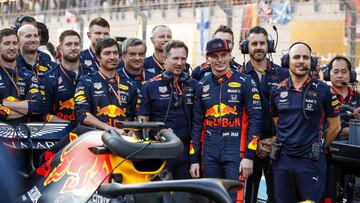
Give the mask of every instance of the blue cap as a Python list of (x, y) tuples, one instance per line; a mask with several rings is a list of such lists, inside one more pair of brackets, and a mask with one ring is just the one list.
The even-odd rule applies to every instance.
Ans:
[(230, 51), (230, 49), (228, 43), (224, 40), (217, 38), (216, 38), (209, 41), (208, 42), (206, 46), (206, 54), (207, 54), (219, 51)]

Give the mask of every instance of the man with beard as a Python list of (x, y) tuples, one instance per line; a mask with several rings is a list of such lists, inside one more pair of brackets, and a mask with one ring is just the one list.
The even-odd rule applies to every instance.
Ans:
[(37, 28), (29, 24), (27, 24), (20, 27), (18, 31), (18, 35), (20, 44), (20, 53), (17, 59), (17, 63), (20, 68), (25, 69), (32, 72), (36, 76), (39, 81), (43, 75), (53, 67), (57, 64), (52, 62), (50, 57), (45, 53), (37, 50), (40, 44), (40, 40)]
[[(255, 82), (260, 95), (260, 99), (262, 108), (262, 116), (263, 126), (260, 138), (260, 145), (265, 147), (267, 143), (270, 143), (275, 131), (274, 125), (270, 113), (269, 97), (271, 89), (289, 76), (288, 70), (277, 65), (267, 59), (266, 55), (274, 51), (273, 43), (268, 40), (268, 34), (266, 30), (259, 26), (255, 26), (246, 33), (246, 40), (242, 42), (242, 46), (246, 50), (242, 52), (250, 55), (250, 61), (247, 62), (244, 72), (252, 77)], [(254, 158), (254, 167), (253, 174), (248, 178), (247, 182), (245, 198), (246, 202), (257, 202), (257, 198), (259, 185), (263, 172), (266, 179), (268, 202), (274, 203), (272, 175), (270, 160), (267, 154), (264, 153), (257, 153)], [(258, 151), (261, 152), (262, 149), (267, 150), (267, 148), (258, 147)]]
[(145, 42), (139, 39), (135, 38), (127, 38), (122, 44), (122, 49), (123, 57), (125, 65), (124, 68), (120, 69), (119, 72), (120, 75), (134, 81), (134, 83), (138, 90), (138, 93), (140, 93), (141, 88), (144, 83), (155, 76), (154, 74), (149, 72), (143, 68), (144, 64), (145, 56), (147, 47), (146, 46)]
[[(193, 117), (193, 105), (195, 90), (197, 82), (189, 77), (184, 71), (188, 54), (188, 48), (182, 41), (172, 40), (167, 43), (164, 48), (165, 60), (164, 59), (166, 71), (146, 82), (141, 91), (139, 98), (140, 104), (139, 103), (138, 119), (144, 121), (155, 121), (164, 122), (167, 128), (173, 129), (176, 135), (181, 139), (184, 144), (184, 151), (181, 157), (177, 159), (169, 160), (167, 163), (166, 168), (171, 172), (174, 179), (182, 179), (191, 178), (189, 171), (190, 167), (189, 158), (189, 150), (191, 127), (191, 121)], [(156, 132), (151, 131), (150, 135), (154, 136)]]
[(134, 120), (136, 103), (137, 97), (136, 88), (128, 78), (120, 76), (116, 71), (119, 61), (119, 48), (117, 43), (114, 39), (108, 38), (104, 38), (97, 43), (95, 53), (100, 65), (99, 71), (81, 78), (76, 86), (75, 97), (75, 110), (77, 119), (80, 123), (100, 129), (105, 130), (113, 128), (117, 129), (116, 126), (119, 121), (123, 121)]
[(68, 121), (75, 122), (76, 120), (74, 109), (75, 102), (74, 101), (74, 94), (77, 81), (81, 76), (89, 73), (91, 69), (80, 63), (79, 57), (80, 55), (80, 46), (81, 42), (80, 35), (75, 31), (71, 30), (67, 30), (62, 32), (59, 38), (59, 50), (61, 54), (61, 58), (60, 63), (44, 75), (41, 81), (40, 89), (43, 97), (45, 105), (43, 113), (46, 117), (46, 121), (51, 122), (63, 122)]
[[(199, 178), (200, 174), (200, 159), (201, 157), (204, 177), (209, 178), (222, 178), (235, 180), (239, 180), (241, 173), (246, 179), (252, 174), (253, 166), (253, 160), (256, 148), (256, 142), (261, 131), (262, 126), (260, 96), (256, 87), (255, 81), (249, 76), (230, 69), (229, 66), (231, 58), (229, 45), (225, 40), (219, 39), (213, 39), (208, 42), (206, 48), (206, 57), (212, 69), (212, 74), (200, 81), (196, 89), (196, 94), (194, 108), (194, 114), (192, 136), (192, 142), (194, 150), (192, 154), (190, 174), (194, 178)], [(242, 198), (233, 192), (231, 195), (233, 201)]]
[(41, 96), (38, 89), (38, 84), (35, 76), (30, 72), (26, 70), (20, 70), (16, 63), (16, 58), (19, 47), (19, 42), (15, 31), (11, 29), (6, 28), (0, 31), (0, 121), (14, 125), (29, 121), (28, 116), (40, 114), (41, 108)]
[(90, 22), (89, 27), (89, 32), (87, 32), (87, 35), (91, 42), (90, 46), (89, 48), (82, 51), (81, 50), (80, 59), (80, 63), (84, 64), (91, 68), (93, 72), (94, 71), (98, 71), (100, 66), (99, 62), (96, 57), (95, 53), (95, 49), (98, 42), (106, 37), (109, 37), (110, 33), (110, 26), (108, 22), (108, 21), (101, 17), (97, 17)]
[[(227, 41), (229, 45), (230, 51), (230, 55), (234, 45), (234, 36), (233, 32), (231, 28), (225, 25), (220, 25), (215, 31), (213, 34), (213, 38), (219, 38)], [(211, 68), (208, 62), (204, 63), (199, 66), (195, 67), (193, 71), (192, 72), (192, 78), (199, 81), (211, 73)], [(234, 71), (238, 71), (243, 72), (243, 70), (241, 70), (241, 65), (236, 62), (235, 61), (233, 56), (230, 62), (230, 68)]]
[[(289, 47), (289, 52), (284, 61), (288, 64), (290, 71), (290, 77), (282, 82), (278, 86), (273, 88), (270, 96), (271, 110), (276, 129), (276, 141), (272, 145), (271, 157), (273, 160), (273, 176), (275, 201), (279, 203), (298, 202), (308, 200), (316, 202), (321, 202), (325, 186), (326, 178), (326, 161), (322, 148), (329, 146), (340, 130), (340, 124), (338, 104), (339, 103), (336, 97), (332, 92), (330, 87), (320, 80), (310, 77), (309, 73), (312, 67), (311, 49), (310, 46), (303, 42), (297, 42)], [(325, 118), (329, 126), (324, 136), (322, 130)]]

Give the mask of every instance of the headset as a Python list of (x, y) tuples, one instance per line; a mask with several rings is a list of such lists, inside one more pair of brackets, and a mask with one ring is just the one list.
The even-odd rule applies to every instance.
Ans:
[[(285, 68), (289, 68), (290, 59), (289, 54), (288, 52), (281, 57), (281, 66)], [(318, 64), (318, 57), (311, 56), (311, 65), (310, 70), (315, 72)], [(290, 46), (288, 50), (290, 51), (292, 47), (298, 44), (300, 44), (305, 45), (312, 53), (312, 50), (310, 46), (304, 42), (295, 42)]]
[(330, 72), (332, 68), (333, 62), (336, 60), (342, 60), (346, 61), (348, 69), (349, 69), (350, 73), (350, 79), (349, 83), (355, 83), (357, 82), (356, 77), (357, 74), (352, 66), (351, 62), (350, 61), (347, 57), (341, 56), (335, 56), (325, 67), (323, 70), (324, 80), (326, 81), (330, 81)]
[[(247, 39), (250, 34), (252, 34), (252, 32), (250, 32), (251, 29), (246, 33), (245, 38), (245, 39), (240, 42), (240, 49), (242, 54), (249, 54), (249, 40)], [(268, 38), (267, 41), (268, 48), (268, 52), (266, 53), (273, 53), (277, 52), (275, 50), (276, 48), (274, 40)], [(277, 32), (276, 26), (275, 28), (273, 25), (273, 29)], [(266, 36), (268, 36), (267, 32), (266, 31)], [(258, 34), (264, 34), (262, 32)], [(257, 34), (256, 32), (255, 34)]]
[(35, 18), (31, 17), (33, 16), (25, 15), (20, 15), (16, 17), (15, 24), (12, 26), (10, 27), (16, 32), (17, 32), (19, 28), (20, 28), (22, 23), (25, 21), (32, 22), (36, 22)]

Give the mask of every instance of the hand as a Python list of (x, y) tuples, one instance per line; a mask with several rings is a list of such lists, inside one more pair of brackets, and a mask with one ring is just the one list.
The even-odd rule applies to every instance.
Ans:
[(260, 142), (258, 144), (256, 153), (260, 158), (264, 158), (268, 157), (271, 151), (272, 143), (272, 138), (266, 138), (262, 140), (260, 140)]
[(199, 178), (200, 176), (200, 164), (196, 163), (195, 164), (191, 164), (190, 171), (190, 173), (192, 177), (192, 178), (196, 179), (194, 178)]
[(356, 108), (354, 112), (354, 118), (356, 119), (360, 119), (360, 107), (358, 108)]
[(239, 169), (239, 173), (243, 175), (246, 180), (253, 172), (253, 160), (247, 159), (248, 158), (243, 158), (240, 163)]
[(107, 125), (104, 129), (104, 130), (108, 130), (113, 129), (118, 133), (120, 134), (118, 135), (126, 136), (127, 135), (125, 131), (121, 129), (113, 127), (114, 126)]

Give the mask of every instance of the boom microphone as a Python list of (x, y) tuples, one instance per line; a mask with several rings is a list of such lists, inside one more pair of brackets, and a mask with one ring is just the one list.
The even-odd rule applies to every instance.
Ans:
[(342, 80), (341, 85), (346, 86), (349, 84), (347, 83), (343, 81)]

